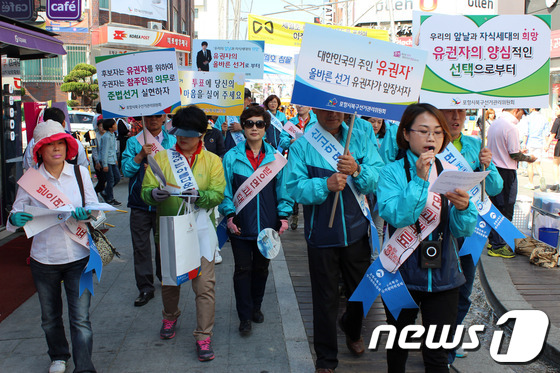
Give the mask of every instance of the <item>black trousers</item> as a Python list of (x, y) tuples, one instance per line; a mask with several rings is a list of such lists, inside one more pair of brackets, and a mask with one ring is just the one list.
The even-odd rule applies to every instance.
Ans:
[[(490, 198), (495, 207), (503, 214), (505, 218), (511, 221), (513, 217), (515, 204), (518, 190), (517, 171), (510, 169), (505, 169), (497, 167), (497, 169), (503, 180), (503, 189), (499, 194)], [(506, 241), (493, 230), (492, 230), (489, 236), (489, 244), (494, 248), (498, 248), (506, 245)]]
[(236, 301), (236, 307), (240, 321), (252, 320), (253, 311), (260, 310), (266, 286), (269, 270), (268, 270), (270, 260), (265, 258), (261, 253), (258, 248), (256, 240), (244, 240), (236, 238), (232, 235), (230, 238), (235, 265), (233, 278)]
[[(422, 325), (426, 328), (422, 340), (426, 337), (429, 325), (437, 325), (434, 341), (439, 342), (443, 325), (451, 325), (450, 334), (450, 339), (455, 334), (459, 288), (447, 290), (448, 291), (435, 292), (409, 291), (412, 297), (419, 307), (422, 314)], [(400, 333), (405, 326), (414, 324), (418, 313), (418, 309), (403, 309), (396, 321), (384, 303), (388, 324), (393, 325), (397, 328), (397, 336), (393, 348), (387, 350), (388, 373), (404, 373), (406, 369), (406, 362), (408, 355), (408, 351), (399, 347), (397, 342), (399, 339)], [(436, 350), (428, 349), (422, 341), (421, 348), (426, 373), (432, 373), (449, 372), (448, 363), (448, 355), (449, 351), (442, 348)]]
[(130, 208), (130, 227), (133, 249), (134, 267), (136, 283), (139, 292), (154, 292), (154, 274), (152, 262), (152, 248), (150, 238), (150, 232), (154, 235), (155, 251), (156, 277), (161, 281), (161, 263), (159, 247), (159, 243), (156, 239), (155, 234), (157, 227), (157, 216), (155, 211), (152, 212), (134, 208)]
[[(370, 248), (367, 235), (355, 243), (346, 247), (324, 248), (319, 248), (308, 246), (308, 258), (312, 289), (314, 341), (314, 347), (317, 357), (316, 368), (324, 368), (335, 369), (338, 364), (337, 355), (338, 351), (337, 340), (337, 319), (339, 303), (339, 297), (338, 286), (341, 273), (347, 298), (348, 300), (365, 274), (370, 264)], [(353, 342), (360, 338), (363, 315), (363, 307), (361, 302), (347, 302), (346, 309), (343, 319), (345, 329), (348, 333)]]

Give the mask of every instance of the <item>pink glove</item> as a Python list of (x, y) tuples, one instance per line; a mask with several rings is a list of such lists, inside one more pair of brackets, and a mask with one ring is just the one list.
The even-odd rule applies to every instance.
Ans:
[(282, 235), (288, 228), (288, 220), (286, 219), (280, 219), (281, 225), (280, 229), (279, 230), (279, 235)]
[(240, 230), (233, 221), (233, 217), (229, 217), (227, 223), (227, 227), (231, 233), (238, 235), (242, 234), (241, 233)]

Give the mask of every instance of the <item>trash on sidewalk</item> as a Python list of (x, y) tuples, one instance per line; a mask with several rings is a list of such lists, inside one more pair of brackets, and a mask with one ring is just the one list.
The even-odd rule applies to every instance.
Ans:
[(527, 238), (516, 240), (515, 253), (528, 256), (530, 263), (547, 268), (557, 267), (560, 255), (557, 250), (557, 249), (538, 240), (528, 237)]

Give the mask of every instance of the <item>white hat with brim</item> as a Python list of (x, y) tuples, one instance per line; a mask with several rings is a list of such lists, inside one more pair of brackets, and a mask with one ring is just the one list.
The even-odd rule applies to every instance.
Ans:
[(61, 124), (53, 120), (50, 119), (40, 123), (34, 128), (33, 137), (35, 144), (33, 150), (33, 159), (38, 163), (39, 151), (42, 146), (46, 144), (63, 139), (65, 140), (67, 145), (66, 156), (66, 160), (74, 158), (78, 153), (78, 146), (76, 140), (69, 134), (65, 132)]

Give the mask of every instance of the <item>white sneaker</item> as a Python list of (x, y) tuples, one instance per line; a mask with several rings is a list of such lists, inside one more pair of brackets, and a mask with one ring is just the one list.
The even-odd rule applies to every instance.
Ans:
[(218, 249), (216, 249), (215, 254), (215, 259), (214, 257), (215, 263), (215, 264), (219, 264), (222, 263), (222, 259), (223, 260), (220, 254)]
[(49, 373), (65, 373), (67, 365), (67, 362), (63, 360), (54, 360), (56, 361), (52, 361), (49, 369)]

